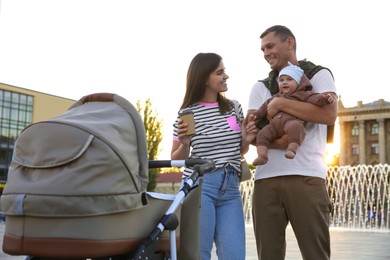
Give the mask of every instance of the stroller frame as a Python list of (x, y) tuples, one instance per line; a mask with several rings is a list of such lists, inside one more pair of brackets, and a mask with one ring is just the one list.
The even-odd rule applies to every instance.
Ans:
[(190, 177), (186, 179), (175, 199), (162, 218), (160, 222), (139, 247), (135, 253), (130, 259), (154, 259), (150, 258), (154, 252), (155, 246), (158, 241), (161, 234), (165, 229), (169, 230), (170, 248), (170, 260), (177, 260), (176, 237), (175, 231), (179, 223), (175, 213), (176, 210), (191, 190), (195, 188), (195, 184), (199, 177), (203, 176), (205, 172), (211, 171), (215, 169), (215, 165), (212, 160), (196, 159), (189, 159), (185, 160), (157, 161), (149, 161), (149, 168), (171, 167), (175, 166), (178, 167), (193, 167), (194, 171)]

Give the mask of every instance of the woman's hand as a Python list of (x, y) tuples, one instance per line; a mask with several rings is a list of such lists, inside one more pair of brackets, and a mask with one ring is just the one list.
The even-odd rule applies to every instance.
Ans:
[(178, 137), (180, 141), (183, 145), (190, 145), (191, 137), (186, 134), (187, 132), (188, 125), (181, 119), (179, 119), (178, 123), (178, 127), (177, 134), (178, 132)]
[(242, 132), (242, 139), (241, 150), (244, 155), (249, 149), (249, 145), (253, 143), (255, 143), (256, 137), (258, 130), (255, 124), (255, 120), (256, 118), (253, 114), (249, 114), (242, 122), (241, 126)]
[(256, 135), (258, 130), (255, 123), (256, 117), (255, 115), (251, 114), (250, 114), (243, 120), (242, 124), (247, 134), (252, 135)]
[(177, 131), (179, 140), (173, 140), (172, 148), (171, 153), (171, 159), (174, 160), (183, 160), (188, 158), (190, 153), (190, 146), (191, 136), (186, 135), (187, 131), (187, 125), (183, 120), (179, 119), (178, 124), (178, 129)]

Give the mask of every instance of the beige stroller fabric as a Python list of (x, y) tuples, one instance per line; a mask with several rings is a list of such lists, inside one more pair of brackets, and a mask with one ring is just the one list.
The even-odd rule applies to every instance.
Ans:
[(1, 197), (1, 210), (7, 215), (20, 216), (24, 215), (33, 216), (87, 216), (107, 214), (115, 212), (123, 212), (136, 209), (143, 206), (142, 197), (148, 182), (148, 166), (146, 147), (145, 134), (142, 121), (138, 113), (130, 103), (121, 97), (114, 95), (114, 102), (92, 102), (74, 106), (65, 113), (55, 118), (33, 124), (25, 128), (16, 140), (13, 159), (10, 166), (7, 184)]
[(157, 200), (146, 195), (146, 189), (148, 182), (148, 163), (145, 133), (141, 118), (136, 110), (129, 102), (118, 95), (99, 93), (84, 97), (63, 114), (52, 119), (32, 124), (25, 128), (16, 139), (13, 158), (9, 168), (7, 184), (1, 197), (1, 210), (7, 217), (3, 242), (3, 252), (14, 255), (33, 255), (68, 258), (77, 257), (93, 257), (124, 254), (138, 245), (151, 228), (147, 225), (140, 224), (140, 220), (149, 221), (151, 226), (160, 219), (162, 212), (170, 205), (169, 201)]
[(201, 197), (202, 185), (203, 181), (201, 178), (199, 181), (199, 186), (191, 191), (184, 200), (181, 210), (180, 238), (180, 247), (178, 251), (178, 260), (200, 260), (200, 242), (199, 223), (200, 217)]

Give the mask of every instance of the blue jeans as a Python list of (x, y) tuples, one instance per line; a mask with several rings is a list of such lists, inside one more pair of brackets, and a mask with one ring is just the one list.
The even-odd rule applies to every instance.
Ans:
[(211, 253), (213, 242), (215, 242), (217, 255), (219, 260), (245, 260), (245, 227), (242, 202), (239, 187), (239, 179), (235, 170), (229, 166), (225, 168), (219, 168), (212, 172), (203, 174), (203, 184), (201, 198), (200, 221), (200, 250), (202, 260), (209, 260), (211, 257)]

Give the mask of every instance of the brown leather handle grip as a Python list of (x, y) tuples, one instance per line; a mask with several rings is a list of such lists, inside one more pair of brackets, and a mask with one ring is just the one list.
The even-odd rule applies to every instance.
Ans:
[(74, 105), (73, 105), (68, 109), (72, 109), (74, 108), (82, 105), (89, 102), (113, 102), (114, 100), (114, 96), (116, 96), (116, 94), (110, 93), (96, 93), (88, 95), (87, 95), (81, 98), (80, 100), (76, 101)]
[(80, 99), (80, 102), (84, 104), (84, 103), (91, 102), (113, 102), (113, 98), (115, 94), (111, 93), (96, 93), (92, 94), (85, 96)]

